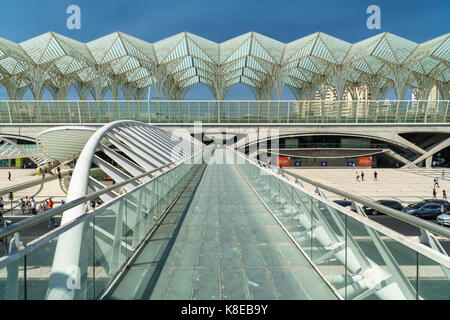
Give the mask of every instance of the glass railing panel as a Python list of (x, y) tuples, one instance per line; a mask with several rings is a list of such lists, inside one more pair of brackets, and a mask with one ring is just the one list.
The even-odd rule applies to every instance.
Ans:
[(408, 105), (409, 104), (401, 104), (397, 101), (394, 101), (393, 104), (393, 108), (395, 108), (396, 112), (396, 118), (395, 122), (397, 123), (401, 123), (405, 122), (405, 118)]
[(394, 102), (387, 105), (386, 115), (385, 122), (388, 123), (394, 123), (396, 122), (397, 112), (397, 104)]
[(48, 111), (50, 116), (50, 123), (62, 123), (62, 119), (60, 111), (58, 107), (58, 103), (54, 101), (48, 101), (46, 102)]
[(432, 122), (436, 123), (440, 123), (445, 122), (445, 117), (447, 109), (448, 102), (446, 101), (437, 101), (437, 106), (433, 121)]
[(107, 123), (113, 121), (113, 114), (116, 113), (117, 114), (114, 109), (112, 111), (111, 108), (113, 108), (119, 103), (115, 102), (107, 101), (103, 101), (101, 102), (97, 102), (97, 104), (99, 112), (99, 116), (96, 120), (97, 123)]
[(129, 119), (130, 115), (129, 105), (127, 101), (119, 101), (118, 104), (119, 118), (122, 119)]
[[(0, 123), (10, 123), (10, 114), (8, 108), (8, 102), (6, 101), (0, 101)], [(12, 111), (11, 109), (11, 113), (13, 113)], [(16, 122), (15, 120), (14, 122)]]
[(189, 109), (189, 103), (184, 101), (183, 102), (179, 102), (177, 106), (176, 107), (176, 112), (178, 113), (177, 120), (178, 122), (183, 123), (188, 123), (189, 121), (190, 110)]
[(406, 299), (415, 299), (415, 290), (411, 280), (414, 280), (414, 274), (416, 266), (416, 252), (402, 244), (384, 235), (361, 222), (347, 215), (347, 258), (348, 282), (346, 293), (346, 299), (385, 299), (389, 300)]
[(450, 300), (450, 269), (443, 266), (421, 254), (418, 254), (418, 269), (417, 276), (418, 274), (417, 286), (419, 299), (434, 300)]
[[(1, 269), (0, 270), (0, 300), (22, 300), (26, 298), (26, 293), (25, 272), (25, 256), (18, 259), (9, 263), (9, 265)], [(33, 277), (33, 274), (30, 275)], [(27, 296), (28, 298), (28, 291)]]
[[(94, 276), (95, 272), (93, 260), (94, 248), (93, 236), (94, 232), (92, 217), (90, 218), (63, 233), (37, 248), (26, 256), (27, 272), (26, 291), (28, 300), (41, 300), (46, 299), (48, 290), (51, 285), (56, 288), (61, 288), (73, 293), (73, 299), (78, 300), (95, 299), (94, 292)], [(66, 265), (66, 271), (70, 276), (61, 277), (56, 271), (52, 274), (54, 259), (58, 241), (65, 237), (66, 241), (75, 235), (75, 239), (80, 232), (82, 245), (79, 248), (79, 255), (74, 257), (75, 261), (75, 265)], [(64, 266), (65, 262), (59, 255), (60, 262)]]
[(229, 101), (227, 101), (226, 104), (227, 104), (228, 114), (228, 123), (237, 123), (239, 122), (240, 104), (239, 102)]
[(289, 123), (289, 119), (288, 115), (290, 115), (289, 104), (289, 102), (284, 101), (280, 101), (279, 116), (279, 122), (282, 123)]
[(248, 110), (249, 110), (248, 118), (248, 122), (251, 123), (258, 123), (259, 121), (259, 114), (258, 103), (253, 101), (251, 101), (247, 104), (249, 104)]
[(434, 123), (436, 118), (437, 118), (437, 114), (439, 109), (439, 105), (438, 101), (423, 101), (425, 102), (421, 102), (421, 109), (423, 109), (424, 115), (424, 121), (420, 121), (422, 122), (429, 123)]
[(104, 104), (107, 104), (106, 110), (103, 110), (108, 114), (103, 116), (111, 120), (109, 121), (114, 121), (121, 120), (121, 116), (120, 111), (119, 101), (110, 101)]
[[(377, 113), (379, 102), (375, 101), (370, 101), (368, 105), (368, 108), (366, 113), (366, 117), (364, 123), (372, 123), (376, 122), (377, 117)], [(362, 122), (364, 121), (359, 121)]]
[(391, 106), (390, 107), (390, 103), (384, 103), (380, 102), (378, 107), (376, 119), (377, 124), (378, 123), (384, 123), (387, 121), (387, 117)]
[(189, 108), (189, 122), (199, 121), (200, 119), (199, 107), (199, 103), (198, 102), (190, 101), (188, 102)]
[(208, 102), (204, 102), (200, 101), (198, 102), (199, 110), (199, 120), (206, 123), (210, 123), (211, 121), (211, 115), (209, 110), (209, 106)]
[(61, 123), (72, 123), (74, 122), (71, 118), (70, 102), (68, 101), (60, 101), (56, 103), (55, 102), (55, 107), (59, 110), (56, 112), (59, 112), (61, 120)]
[(259, 116), (259, 123), (265, 123), (269, 122), (269, 103), (265, 101), (260, 101), (262, 102), (258, 102)]
[(414, 118), (414, 123), (425, 123), (427, 118), (428, 118), (428, 113), (429, 111), (433, 112), (435, 110), (427, 110), (427, 101), (417, 101), (417, 105), (416, 114)]
[(310, 102), (300, 101), (296, 101), (294, 104), (294, 114), (296, 118), (296, 123), (298, 123), (302, 122), (302, 123), (306, 122), (306, 113), (309, 107)]
[(170, 122), (170, 112), (169, 108), (170, 108), (169, 102), (165, 101), (158, 101), (159, 109), (159, 122), (164, 123)]
[[(402, 296), (402, 299), (418, 299), (417, 290), (418, 252), (399, 242), (379, 232), (373, 231), (373, 232), (378, 234), (382, 242), (379, 251), (383, 256), (383, 261), (386, 269), (391, 273), (391, 277), (386, 281), (391, 281), (395, 283), (389, 288), (382, 289), (378, 294), (378, 298), (385, 298), (387, 293), (392, 294), (391, 299), (397, 299), (396, 296)], [(384, 248), (385, 251), (380, 250)], [(384, 264), (377, 264), (381, 266)]]
[(130, 101), (130, 106), (133, 119), (143, 122), (148, 123), (149, 119), (148, 114), (148, 103), (144, 101)]
[(79, 103), (80, 113), (81, 123), (89, 123), (91, 122), (90, 115), (90, 110), (89, 101), (80, 101)]
[(415, 101), (408, 102), (404, 101), (402, 101), (398, 103), (401, 104), (399, 105), (405, 104), (407, 105), (405, 117), (405, 121), (403, 121), (409, 123), (413, 123), (416, 121), (416, 117), (419, 111), (419, 102)]
[(279, 112), (279, 103), (276, 101), (267, 101), (268, 111), (268, 122), (273, 123), (278, 123), (279, 121), (279, 116), (278, 118)]
[(217, 123), (218, 121), (219, 116), (218, 113), (218, 102), (214, 101), (208, 101), (208, 108), (209, 118), (211, 119), (211, 123)]
[(312, 217), (311, 234), (311, 250), (307, 250), (311, 253), (310, 257), (319, 268), (324, 276), (344, 295), (346, 283), (346, 276), (347, 272), (345, 262), (346, 246), (345, 215), (341, 212), (315, 198), (311, 198)]
[(237, 104), (238, 108), (238, 117), (237, 122), (242, 123), (248, 123), (249, 121), (249, 104), (247, 101), (241, 101), (243, 102), (238, 102), (234, 103)]
[(114, 276), (126, 260), (129, 251), (126, 244), (122, 238), (124, 226), (126, 224), (125, 205), (124, 201), (119, 201), (103, 209), (100, 213), (95, 216), (93, 221), (94, 225), (95, 257), (95, 296), (98, 296), (110, 282)]
[(154, 180), (146, 185), (146, 193), (147, 191), (146, 201), (145, 205), (148, 211), (148, 218), (146, 223), (147, 227), (147, 229), (151, 228), (151, 227), (155, 221), (159, 219), (157, 201), (158, 200), (157, 195), (157, 181)]
[[(0, 110), (1, 119), (2, 123), (9, 123), (9, 112), (7, 108), (9, 104), (9, 109), (11, 113), (11, 117), (12, 123), (27, 123), (26, 119), (22, 119), (22, 114), (26, 111), (25, 109), (20, 102), (13, 101), (9, 101), (9, 103), (8, 102), (3, 102), (4, 107)], [(0, 102), (1, 105), (2, 103), (2, 102)]]
[(66, 102), (66, 108), (62, 109), (62, 112), (67, 112), (68, 114), (70, 124), (71, 123), (80, 123), (80, 116), (78, 106), (79, 106), (79, 102), (71, 101), (70, 102)]
[(180, 109), (179, 106), (179, 102), (174, 101), (170, 101), (168, 104), (168, 118), (170, 123), (178, 123), (179, 121), (179, 113)]

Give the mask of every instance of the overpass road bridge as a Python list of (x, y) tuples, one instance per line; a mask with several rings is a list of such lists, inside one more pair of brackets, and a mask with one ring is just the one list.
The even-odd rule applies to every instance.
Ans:
[(200, 140), (219, 137), (236, 148), (247, 148), (246, 153), (255, 156), (258, 143), (277, 139), (312, 136), (337, 136), (370, 139), (373, 145), (383, 143), (388, 144), (381, 148), (386, 155), (405, 167), (414, 167), (424, 161), (427, 167), (431, 166), (432, 157), (450, 145), (449, 100), (429, 101), (301, 101), (120, 101), (115, 101), (0, 101), (0, 136), (11, 138), (36, 139), (41, 132), (54, 127), (72, 125), (84, 126), (97, 129), (105, 124), (118, 120), (133, 120), (154, 125), (180, 136), (189, 135), (195, 136)]

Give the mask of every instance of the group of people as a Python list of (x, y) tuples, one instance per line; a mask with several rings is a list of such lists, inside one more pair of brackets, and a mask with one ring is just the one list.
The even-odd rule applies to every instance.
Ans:
[[(360, 182), (359, 178), (361, 177), (361, 181), (365, 181), (364, 180), (365, 175), (363, 171), (362, 170), (360, 175), (357, 170), (356, 172), (356, 182)], [(378, 181), (378, 175), (377, 171), (374, 171), (373, 175), (374, 181)]]
[[(434, 179), (434, 184), (432, 193), (433, 195), (433, 199), (437, 199), (437, 193), (436, 188), (440, 188), (439, 183), (439, 179), (437, 178)], [(447, 200), (446, 190), (442, 190), (442, 196), (443, 200)], [(444, 171), (442, 175), (444, 176)]]

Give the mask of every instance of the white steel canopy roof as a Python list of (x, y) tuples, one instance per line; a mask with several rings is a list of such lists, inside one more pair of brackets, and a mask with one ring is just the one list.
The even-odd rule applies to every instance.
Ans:
[(0, 38), (0, 83), (6, 87), (11, 99), (20, 99), (20, 88), (31, 88), (36, 99), (40, 99), (44, 90), (48, 87), (56, 99), (64, 99), (70, 87), (75, 86), (80, 93), (84, 87), (87, 93), (79, 96), (86, 98), (90, 91), (96, 99), (101, 99), (109, 88), (116, 100), (122, 89), (127, 98), (142, 99), (142, 89), (155, 86), (159, 98), (163, 92), (166, 99), (182, 99), (188, 90), (197, 83), (202, 83), (209, 87), (217, 99), (224, 99), (229, 88), (238, 83), (243, 83), (249, 87), (258, 99), (273, 98), (273, 88), (279, 96), (285, 84), (294, 92), (315, 85), (326, 84), (339, 90), (351, 83), (364, 83), (370, 86), (374, 85), (368, 78), (376, 77), (377, 86), (389, 85), (401, 93), (405, 86), (420, 89), (424, 82), (436, 84), (448, 90), (450, 55), (450, 33), (420, 44), (386, 32), (353, 44), (320, 32), (302, 38), (286, 44), (254, 32), (250, 32), (221, 43), (217, 43), (187, 32), (178, 34), (154, 43), (149, 43), (120, 32), (116, 32), (84, 44), (53, 32), (49, 32), (18, 44)]

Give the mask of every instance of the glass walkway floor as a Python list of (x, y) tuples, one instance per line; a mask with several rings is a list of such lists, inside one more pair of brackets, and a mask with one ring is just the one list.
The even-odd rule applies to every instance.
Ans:
[(133, 262), (126, 270), (118, 282), (109, 292), (105, 299), (283, 299), (338, 299), (335, 294), (292, 241), (241, 176), (235, 165), (216, 164), (215, 160), (223, 156), (226, 150), (217, 149), (208, 164), (202, 167), (175, 203), (161, 224), (150, 237)]

